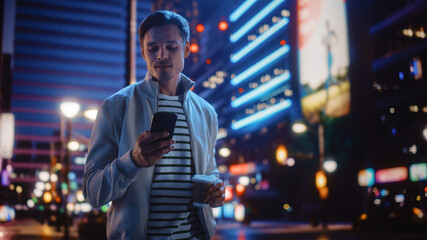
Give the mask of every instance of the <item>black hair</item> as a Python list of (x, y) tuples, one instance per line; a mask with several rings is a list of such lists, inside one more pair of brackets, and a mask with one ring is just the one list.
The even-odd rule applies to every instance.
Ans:
[(146, 33), (153, 27), (162, 26), (172, 24), (177, 26), (181, 36), (183, 39), (184, 43), (188, 42), (190, 37), (190, 29), (188, 21), (180, 15), (171, 11), (165, 10), (160, 10), (152, 13), (145, 18), (141, 23), (138, 32), (141, 46), (143, 43), (143, 39)]

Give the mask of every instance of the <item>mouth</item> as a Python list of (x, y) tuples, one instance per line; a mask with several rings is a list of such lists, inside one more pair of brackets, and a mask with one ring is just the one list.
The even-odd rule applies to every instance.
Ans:
[(160, 68), (160, 69), (172, 67), (172, 64), (171, 64), (167, 62), (161, 61), (154, 64), (155, 69), (156, 68)]
[(165, 68), (172, 67), (172, 65), (156, 65), (155, 68)]

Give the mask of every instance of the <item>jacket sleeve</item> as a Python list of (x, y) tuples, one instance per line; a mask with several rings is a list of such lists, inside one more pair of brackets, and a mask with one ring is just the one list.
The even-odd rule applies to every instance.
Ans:
[(136, 166), (131, 158), (131, 149), (122, 156), (118, 157), (119, 139), (108, 114), (102, 105), (98, 111), (97, 119), (94, 124), (90, 141), (88, 154), (83, 177), (83, 192), (86, 200), (94, 207), (99, 207), (109, 202), (117, 199), (123, 196), (127, 190), (128, 186), (135, 180), (140, 169)]
[(215, 149), (217, 136), (218, 130), (218, 122), (217, 115), (215, 111), (213, 111), (212, 122), (211, 127), (212, 125), (210, 137), (210, 142), (208, 152), (208, 161), (207, 166), (206, 175), (213, 175), (217, 177), (215, 178), (219, 178), (219, 172), (217, 168), (215, 154)]

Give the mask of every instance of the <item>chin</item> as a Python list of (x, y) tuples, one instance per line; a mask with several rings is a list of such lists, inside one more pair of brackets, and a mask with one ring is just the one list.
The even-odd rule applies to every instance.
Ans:
[(157, 77), (156, 77), (159, 81), (166, 82), (171, 80), (172, 78), (173, 80), (173, 76), (169, 74), (157, 74)]

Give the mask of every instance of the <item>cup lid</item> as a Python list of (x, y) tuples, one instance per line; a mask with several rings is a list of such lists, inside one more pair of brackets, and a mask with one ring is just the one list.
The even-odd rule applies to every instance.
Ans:
[(216, 181), (216, 178), (214, 176), (202, 175), (194, 175), (192, 179), (194, 181), (204, 183), (212, 183)]

